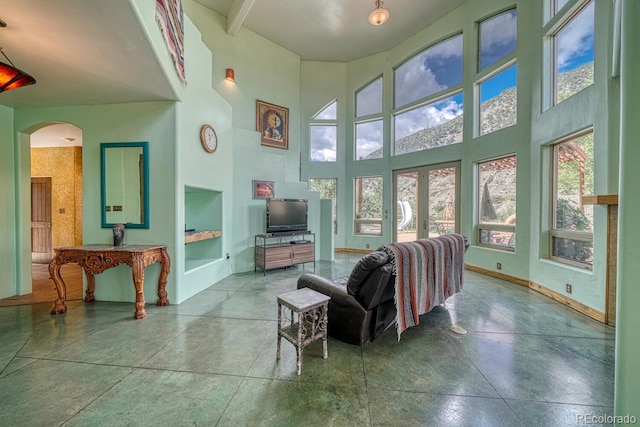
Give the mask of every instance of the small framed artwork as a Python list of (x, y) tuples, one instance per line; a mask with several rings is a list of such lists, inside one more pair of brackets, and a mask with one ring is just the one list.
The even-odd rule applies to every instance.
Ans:
[(253, 195), (253, 199), (264, 199), (271, 198), (275, 197), (275, 181), (270, 181), (252, 180)]
[(288, 117), (289, 109), (287, 108), (268, 103), (260, 100), (256, 100), (256, 130), (260, 133), (262, 145), (284, 149), (288, 149)]

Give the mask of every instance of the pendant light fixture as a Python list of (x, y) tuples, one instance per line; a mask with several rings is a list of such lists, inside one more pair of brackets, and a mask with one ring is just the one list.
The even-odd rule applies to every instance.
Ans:
[[(34, 78), (28, 74), (18, 69), (7, 56), (0, 46), (0, 52), (9, 63), (0, 62), (0, 93), (6, 91), (33, 84), (36, 82)], [(3, 28), (7, 26), (6, 22), (0, 19), (0, 28)]]
[(388, 20), (389, 16), (389, 11), (381, 6), (385, 3), (380, 0), (376, 0), (375, 5), (376, 3), (376, 8), (370, 13), (368, 19), (371, 24), (377, 26), (384, 24)]

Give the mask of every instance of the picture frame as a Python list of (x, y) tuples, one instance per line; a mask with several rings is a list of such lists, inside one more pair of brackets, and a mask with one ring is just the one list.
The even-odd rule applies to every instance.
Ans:
[(256, 100), (256, 130), (260, 133), (261, 145), (273, 147), (288, 150), (288, 144), (289, 108), (283, 107), (260, 100)]
[(253, 199), (264, 199), (271, 198), (275, 197), (275, 181), (253, 180), (252, 179)]

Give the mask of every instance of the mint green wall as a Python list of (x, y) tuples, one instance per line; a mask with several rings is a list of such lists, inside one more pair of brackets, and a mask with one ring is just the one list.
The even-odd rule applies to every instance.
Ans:
[[(285, 172), (286, 181), (299, 181), (300, 126), (300, 57), (243, 27), (232, 37), (226, 33), (226, 20), (210, 10), (191, 0), (184, 0), (183, 5), (186, 13), (201, 33), (203, 42), (212, 52), (211, 59), (212, 73), (210, 77), (212, 86), (231, 106), (233, 111), (232, 124), (233, 128), (256, 131), (256, 99), (289, 108), (289, 150), (263, 147), (262, 152), (285, 157), (288, 166)], [(224, 79), (226, 68), (233, 68), (235, 72), (235, 84), (228, 82)], [(247, 177), (252, 176), (247, 168)]]
[[(112, 229), (101, 228), (100, 211), (100, 142), (130, 142), (149, 141), (150, 217), (150, 229), (127, 229), (125, 235), (126, 243), (149, 244), (166, 244), (172, 261), (176, 254), (174, 226), (176, 220), (175, 211), (165, 206), (175, 206), (175, 193), (167, 190), (175, 187), (175, 137), (176, 108), (173, 102), (155, 102), (88, 106), (25, 108), (15, 109), (15, 131), (23, 134), (19, 146), (21, 154), (18, 164), (22, 170), (29, 171), (30, 167), (28, 135), (42, 126), (54, 122), (70, 123), (83, 130), (83, 243), (112, 243)], [(120, 266), (96, 276), (96, 300), (135, 301), (135, 296), (130, 267)], [(160, 269), (158, 264), (145, 269), (145, 299), (153, 303), (157, 298), (157, 283)], [(29, 173), (22, 174), (20, 189), (22, 200), (29, 200), (30, 184)], [(170, 301), (175, 299), (175, 274), (173, 270), (169, 276), (167, 287)], [(30, 210), (22, 208), (20, 214), (23, 228), (28, 229)], [(30, 264), (30, 247), (22, 250), (20, 264)]]
[(640, 419), (640, 341), (637, 336), (640, 325), (640, 317), (638, 306), (640, 299), (640, 288), (637, 281), (640, 276), (640, 245), (640, 227), (638, 227), (638, 213), (640, 209), (640, 193), (637, 186), (640, 181), (640, 169), (637, 164), (640, 157), (640, 123), (637, 116), (640, 111), (640, 85), (637, 78), (640, 73), (640, 59), (638, 43), (640, 39), (640, 28), (638, 24), (640, 17), (640, 2), (625, 0), (622, 4), (622, 54), (620, 76), (621, 99), (620, 183), (618, 266), (617, 318), (616, 323), (616, 368), (615, 415), (631, 414)]
[[(562, 137), (594, 125), (595, 194), (617, 194), (617, 175), (608, 171), (608, 167), (611, 163), (609, 156), (616, 156), (618, 143), (609, 129), (618, 127), (617, 117), (610, 117), (608, 112), (610, 105), (616, 111), (615, 97), (609, 97), (610, 88), (611, 52), (611, 2), (596, 2), (595, 45), (595, 84), (550, 109), (542, 112), (542, 77), (540, 72), (534, 73), (532, 81), (532, 91), (535, 95), (532, 99), (531, 151), (532, 175), (538, 179), (531, 179), (532, 191), (532, 208), (529, 222), (531, 227), (531, 256), (529, 261), (531, 272), (529, 279), (556, 292), (567, 296), (601, 312), (605, 311), (606, 295), (606, 206), (595, 206), (594, 211), (594, 262), (592, 271), (570, 267), (545, 259), (549, 254), (548, 235), (550, 224), (548, 205), (551, 196), (549, 186), (551, 148), (547, 145)], [(526, 46), (531, 46), (534, 70), (543, 70), (541, 43), (530, 42)], [(534, 22), (542, 22), (542, 12), (540, 6), (531, 8), (530, 12)], [(542, 40), (542, 32), (539, 26), (533, 26), (532, 31), (533, 40)], [(572, 284), (573, 291), (571, 295), (566, 294), (564, 286), (568, 283)]]
[(237, 256), (234, 272), (245, 272), (254, 270), (254, 238), (256, 234), (263, 234), (266, 230), (266, 224), (265, 215), (266, 203), (264, 199), (252, 200), (252, 179), (275, 181), (275, 197), (286, 198), (300, 198), (309, 200), (309, 229), (316, 232), (316, 258), (319, 258), (320, 238), (320, 203), (319, 192), (309, 191), (306, 182), (286, 181), (285, 170), (292, 166), (287, 163), (288, 158), (270, 149), (261, 149), (257, 132), (240, 129), (234, 129), (233, 139), (234, 147), (233, 170), (234, 193), (235, 197), (233, 215), (233, 243), (232, 251)]
[[(265, 232), (265, 200), (252, 200), (252, 180), (267, 180), (276, 182), (276, 197), (293, 198), (304, 198), (309, 200), (309, 228), (314, 231), (319, 229), (319, 193), (308, 191), (306, 182), (300, 182), (300, 57), (244, 28), (232, 37), (226, 33), (226, 19), (193, 1), (189, 0), (183, 2), (186, 14), (200, 32), (202, 41), (212, 53), (205, 58), (210, 64), (202, 64), (204, 74), (210, 66), (209, 76), (211, 85), (233, 112), (230, 123), (232, 131), (221, 165), (216, 171), (222, 170), (226, 188), (234, 190), (228, 210), (225, 203), (225, 214), (229, 217), (222, 234), (232, 236), (228, 252), (232, 255), (230, 270), (235, 273), (254, 270), (254, 235)], [(289, 108), (289, 150), (260, 146), (260, 134), (256, 130), (256, 99)], [(226, 68), (233, 68), (235, 72), (235, 83), (224, 80)], [(317, 249), (321, 239), (317, 235)]]
[(4, 155), (0, 157), (0, 200), (6, 201), (0, 207), (0, 235), (3, 236), (0, 243), (0, 299), (15, 295), (17, 290), (17, 280), (19, 264), (16, 263), (15, 251), (16, 241), (16, 205), (6, 202), (15, 199), (14, 161), (15, 157), (13, 123), (13, 109), (0, 105), (0, 149)]
[[(178, 105), (178, 124), (176, 139), (176, 158), (177, 170), (175, 186), (176, 208), (176, 220), (175, 226), (177, 256), (175, 261), (176, 273), (180, 277), (176, 302), (181, 302), (225, 277), (233, 272), (231, 264), (223, 257), (234, 238), (233, 231), (233, 177), (232, 163), (234, 147), (231, 128), (232, 113), (230, 105), (212, 88), (211, 51), (201, 42), (200, 33), (187, 16), (185, 16), (185, 52), (189, 52), (185, 60), (190, 64), (186, 69), (187, 84), (181, 101)], [(189, 187), (212, 191), (211, 195), (216, 194), (222, 198), (220, 210), (213, 209), (208, 215), (223, 215), (214, 222), (221, 224), (222, 237), (217, 241), (191, 243), (188, 254), (184, 242), (184, 227), (187, 222), (185, 208), (185, 187)], [(205, 153), (200, 140), (200, 130), (203, 124), (210, 124), (215, 130), (218, 140), (218, 147), (214, 153)], [(201, 251), (202, 258), (209, 259), (197, 268), (187, 268), (185, 259), (198, 252), (198, 245), (207, 247)]]

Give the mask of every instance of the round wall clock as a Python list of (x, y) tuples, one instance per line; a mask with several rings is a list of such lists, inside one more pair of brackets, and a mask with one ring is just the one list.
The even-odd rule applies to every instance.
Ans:
[(212, 153), (217, 149), (218, 142), (217, 137), (215, 131), (211, 125), (206, 124), (201, 127), (200, 137), (202, 145), (205, 151)]

